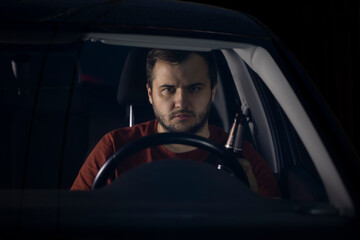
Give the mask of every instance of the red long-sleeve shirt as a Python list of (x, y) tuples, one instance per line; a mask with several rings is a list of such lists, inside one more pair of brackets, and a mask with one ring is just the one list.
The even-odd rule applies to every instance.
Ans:
[[(130, 127), (113, 130), (105, 135), (94, 148), (81, 168), (77, 177), (72, 185), (71, 190), (90, 190), (96, 175), (101, 167), (109, 157), (113, 155), (116, 151), (129, 142), (144, 136), (152, 135), (157, 133), (157, 119)], [(202, 149), (196, 149), (188, 152), (180, 153), (176, 153), (172, 152), (161, 145), (154, 147), (145, 149), (136, 153), (129, 157), (119, 165), (115, 172), (115, 178), (127, 171), (137, 166), (157, 160), (173, 158), (188, 159), (199, 161), (205, 161), (210, 154)], [(259, 194), (268, 197), (279, 197), (281, 196), (277, 181), (271, 169), (263, 158), (258, 154), (250, 143), (244, 141), (243, 146), (243, 152), (244, 158), (250, 162), (253, 172), (257, 181)], [(209, 139), (219, 144), (225, 142), (228, 135), (224, 130), (214, 125), (209, 125), (210, 134)]]

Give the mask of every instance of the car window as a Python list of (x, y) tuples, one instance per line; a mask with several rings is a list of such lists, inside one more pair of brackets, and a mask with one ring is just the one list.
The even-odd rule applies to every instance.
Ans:
[(255, 86), (258, 92), (271, 129), (277, 163), (280, 170), (276, 175), (279, 180), (284, 196), (290, 199), (308, 201), (328, 201), (325, 189), (320, 177), (306, 149), (288, 118), (270, 91), (259, 76), (252, 69), (248, 67), (248, 71), (252, 77)]
[(28, 146), (31, 130), (31, 122), (33, 118), (34, 109), (39, 81), (41, 73), (41, 63), (45, 54), (45, 47), (39, 47), (34, 51), (27, 51), (28, 45), (21, 48), (17, 46), (7, 45), (2, 45), (0, 59), (1, 68), (0, 93), (0, 106), (2, 118), (0, 118), (0, 133), (1, 144), (0, 151), (2, 165), (0, 177), (0, 188), (12, 188), (21, 187), (23, 183), (23, 176), (25, 168), (25, 160), (29, 150)]
[[(4, 77), (1, 84), (3, 109), (7, 114), (2, 120), (2, 146), (2, 157), (6, 160), (3, 188), (58, 188), (69, 189), (86, 157), (105, 133), (117, 128), (129, 126), (129, 107), (117, 103), (118, 87), (123, 65), (132, 47), (104, 44), (97, 42), (85, 41), (78, 44), (32, 47), (16, 50), (12, 49), (2, 52), (2, 57)], [(315, 200), (325, 200), (326, 195), (318, 175), (307, 152), (283, 111), (258, 75), (250, 67), (246, 67), (258, 92), (269, 122), (276, 154), (276, 163), (280, 170), (275, 172), (285, 196), (293, 199), (308, 198)], [(226, 109), (224, 113), (218, 112), (216, 118), (221, 118), (228, 131), (236, 112), (241, 110), (242, 104), (234, 83), (228, 64), (222, 54), (218, 53), (219, 82), (220, 108)], [(261, 154), (261, 147), (256, 146), (257, 137), (247, 125), (245, 139), (254, 145)], [(293, 186), (304, 184), (306, 189), (301, 193)], [(10, 66), (16, 62), (17, 72)], [(294, 182), (290, 187), (289, 180)], [(318, 187), (312, 189), (309, 185)]]
[(1, 111), (5, 113), (6, 117), (2, 118), (1, 133), (2, 142), (6, 142), (1, 148), (3, 155), (2, 162), (7, 164), (3, 175), (6, 180), (2, 182), (4, 188), (55, 188), (59, 186), (61, 167), (64, 149), (65, 130), (67, 126), (67, 116), (71, 94), (77, 68), (77, 62), (79, 47), (78, 42), (73, 44), (51, 45), (39, 45), (3, 46), (1, 56), (3, 77), (1, 81), (2, 101)]

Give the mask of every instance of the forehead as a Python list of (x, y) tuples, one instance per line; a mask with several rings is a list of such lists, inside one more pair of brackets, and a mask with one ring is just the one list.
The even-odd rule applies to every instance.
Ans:
[(191, 54), (188, 59), (180, 63), (173, 63), (161, 60), (158, 60), (155, 64), (153, 71), (153, 84), (159, 84), (157, 85), (168, 84), (176, 85), (187, 84), (192, 84), (198, 82), (206, 84), (210, 82), (208, 66), (204, 58), (197, 54)]

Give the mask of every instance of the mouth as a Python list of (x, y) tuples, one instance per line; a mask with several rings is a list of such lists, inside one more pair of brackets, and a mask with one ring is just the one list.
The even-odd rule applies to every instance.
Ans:
[(179, 120), (186, 120), (194, 116), (194, 114), (187, 112), (177, 112), (179, 113), (175, 113), (172, 118)]
[(179, 120), (183, 120), (188, 119), (192, 116), (188, 114), (177, 114), (177, 116), (176, 114), (174, 118)]

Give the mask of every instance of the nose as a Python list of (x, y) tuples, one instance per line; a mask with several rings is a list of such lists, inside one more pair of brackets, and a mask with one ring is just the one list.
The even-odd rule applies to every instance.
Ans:
[(175, 92), (174, 99), (175, 108), (186, 109), (188, 107), (189, 103), (189, 97), (186, 91), (187, 90), (179, 89)]

